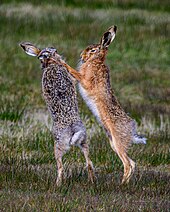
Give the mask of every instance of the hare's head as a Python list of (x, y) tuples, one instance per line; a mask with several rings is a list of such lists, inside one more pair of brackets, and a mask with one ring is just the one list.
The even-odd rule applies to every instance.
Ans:
[(61, 59), (61, 58), (60, 54), (59, 56), (56, 49), (52, 47), (48, 47), (42, 50), (38, 48), (34, 45), (28, 42), (23, 42), (21, 43), (20, 44), (20, 45), (23, 49), (28, 55), (35, 56), (40, 60), (42, 64), (47, 64), (48, 62), (58, 60), (56, 59)]
[(94, 44), (87, 47), (81, 54), (81, 58), (82, 62), (86, 62), (88, 60), (93, 60), (95, 58), (100, 57), (100, 58), (105, 56), (107, 52), (109, 46), (114, 39), (116, 34), (117, 28), (116, 26), (111, 26), (103, 35), (99, 44)]

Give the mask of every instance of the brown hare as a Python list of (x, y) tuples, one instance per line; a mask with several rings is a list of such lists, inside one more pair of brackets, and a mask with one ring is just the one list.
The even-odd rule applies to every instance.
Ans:
[(127, 156), (127, 151), (131, 143), (146, 143), (146, 138), (145, 138), (136, 134), (136, 125), (135, 121), (128, 116), (123, 109), (119, 103), (111, 87), (110, 76), (110, 72), (109, 68), (105, 64), (105, 60), (109, 46), (115, 37), (117, 26), (112, 26), (103, 35), (99, 44), (94, 44), (87, 47), (81, 54), (81, 62), (78, 72), (66, 64), (65, 65), (70, 73), (75, 77), (78, 81), (79, 90), (83, 98), (90, 109), (100, 124), (101, 124), (109, 138), (111, 147), (117, 154), (123, 163), (124, 167), (124, 173), (122, 183), (128, 182), (135, 168), (135, 162)]
[(62, 161), (62, 157), (69, 149), (73, 145), (80, 147), (85, 157), (88, 170), (89, 177), (92, 182), (93, 180), (93, 165), (89, 157), (89, 148), (86, 142), (86, 130), (80, 118), (75, 87), (75, 80), (70, 74), (63, 64), (65, 64), (61, 57), (57, 52), (55, 48), (51, 47), (41, 50), (32, 44), (28, 42), (24, 42), (20, 44), (23, 49), (28, 55), (35, 56), (41, 61), (42, 71), (43, 71), (42, 78), (42, 92), (53, 121), (52, 133), (53, 133), (55, 141), (54, 146), (55, 159), (56, 159), (58, 171), (58, 176), (56, 181), (57, 185), (61, 185), (62, 180), (63, 166)]

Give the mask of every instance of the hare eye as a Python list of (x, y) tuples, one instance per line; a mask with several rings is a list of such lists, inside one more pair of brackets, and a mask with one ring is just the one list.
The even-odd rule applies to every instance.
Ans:
[(94, 49), (92, 49), (91, 52), (96, 52), (96, 50)]
[(43, 55), (45, 56), (43, 57), (48, 57), (49, 55), (48, 51), (47, 53), (46, 51)]
[(41, 59), (45, 59), (49, 58), (49, 53), (45, 52), (43, 53), (37, 58), (39, 59), (43, 60)]

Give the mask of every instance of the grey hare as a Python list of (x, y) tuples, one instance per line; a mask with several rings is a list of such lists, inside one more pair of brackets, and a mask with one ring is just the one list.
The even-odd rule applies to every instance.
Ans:
[(20, 45), (22, 48), (28, 55), (35, 56), (41, 61), (41, 67), (43, 72), (42, 77), (42, 92), (47, 106), (52, 118), (53, 122), (52, 132), (55, 140), (54, 147), (55, 158), (57, 163), (58, 173), (57, 179), (56, 181), (57, 185), (61, 185), (62, 180), (63, 168), (62, 157), (70, 148), (73, 145), (79, 146), (84, 154), (88, 170), (88, 174), (91, 181), (93, 182), (94, 175), (93, 170), (93, 165), (89, 157), (89, 149), (88, 145), (86, 141), (86, 130), (84, 126), (80, 117), (79, 112), (77, 100), (77, 96), (75, 86), (75, 80), (70, 74), (65, 66), (64, 67), (65, 62), (57, 52), (56, 48), (50, 47), (46, 48), (42, 50), (38, 48), (34, 45), (28, 42), (22, 42)]

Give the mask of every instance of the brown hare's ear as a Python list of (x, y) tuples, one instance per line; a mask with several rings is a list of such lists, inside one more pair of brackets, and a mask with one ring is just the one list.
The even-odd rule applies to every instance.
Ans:
[(102, 49), (106, 48), (106, 50), (115, 37), (117, 29), (117, 26), (111, 26), (104, 34), (101, 39), (100, 46), (101, 50)]
[(19, 44), (28, 55), (34, 56), (38, 56), (38, 55), (41, 51), (41, 50), (32, 44), (28, 42), (23, 42)]

